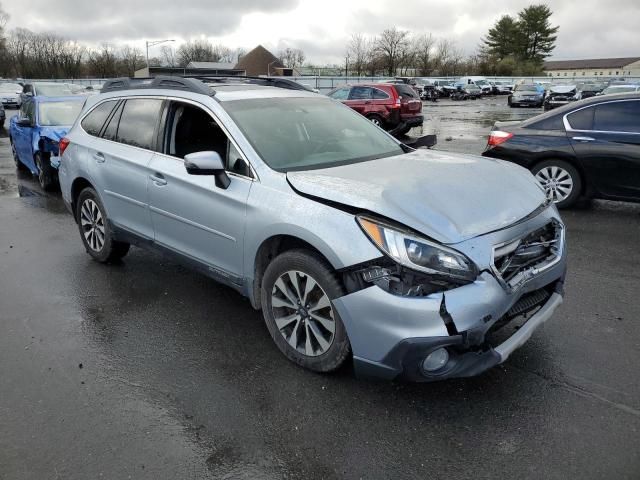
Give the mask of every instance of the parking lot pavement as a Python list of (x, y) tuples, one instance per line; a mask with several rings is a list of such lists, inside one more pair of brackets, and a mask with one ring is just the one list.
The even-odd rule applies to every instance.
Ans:
[[(235, 292), (152, 253), (133, 248), (122, 264), (105, 266), (92, 262), (83, 250), (75, 224), (62, 205), (59, 194), (42, 194), (33, 179), (14, 175), (7, 138), (0, 138), (0, 301), (0, 479), (148, 478), (153, 479), (248, 478), (254, 479), (399, 478), (637, 479), (640, 471), (640, 383), (637, 376), (640, 363), (640, 256), (637, 251), (640, 234), (640, 206), (597, 202), (592, 208), (567, 212), (570, 265), (565, 304), (507, 363), (476, 378), (429, 384), (399, 384), (358, 380), (348, 367), (334, 375), (314, 375), (291, 364), (277, 351), (259, 315)], [(476, 117), (483, 103), (467, 104), (452, 123), (442, 101), (441, 126)]]

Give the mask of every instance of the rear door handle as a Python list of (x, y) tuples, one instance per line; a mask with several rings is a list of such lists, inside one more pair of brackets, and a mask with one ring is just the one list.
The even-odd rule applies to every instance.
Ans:
[(167, 185), (167, 181), (166, 180), (161, 174), (158, 173), (149, 175), (149, 179), (154, 182), (156, 186), (162, 186)]
[(581, 136), (575, 136), (577, 137), (573, 137), (572, 136), (573, 140), (580, 142), (590, 142), (595, 141), (595, 139), (591, 137)]
[(101, 152), (97, 152), (93, 154), (93, 158), (99, 163), (104, 163), (105, 161), (104, 153), (103, 155)]

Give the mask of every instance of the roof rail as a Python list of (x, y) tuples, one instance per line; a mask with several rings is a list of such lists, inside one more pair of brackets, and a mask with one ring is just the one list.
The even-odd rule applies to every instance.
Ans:
[(155, 77), (135, 78), (124, 77), (108, 80), (101, 89), (101, 93), (104, 93), (123, 90), (138, 89), (173, 89), (208, 95), (215, 94), (209, 86), (195, 78), (190, 78), (171, 76), (159, 76)]
[(313, 89), (305, 85), (301, 84), (290, 78), (280, 76), (270, 77), (265, 77), (233, 75), (207, 75), (203, 76), (183, 76), (180, 78), (191, 79), (196, 79), (206, 83), (217, 83), (222, 84), (226, 83), (231, 84), (237, 83), (246, 84), (268, 86), (293, 90), (304, 90), (314, 92)]

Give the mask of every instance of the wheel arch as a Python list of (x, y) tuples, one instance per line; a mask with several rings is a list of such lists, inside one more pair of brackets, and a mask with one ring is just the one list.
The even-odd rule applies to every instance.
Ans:
[(80, 194), (85, 188), (89, 187), (95, 189), (95, 188), (89, 180), (83, 177), (77, 177), (73, 182), (71, 188), (71, 206), (74, 218), (76, 221), (76, 213), (77, 201)]
[(331, 254), (327, 255), (307, 240), (293, 234), (277, 234), (269, 237), (262, 241), (255, 254), (253, 264), (253, 278), (248, 287), (250, 300), (253, 307), (257, 310), (261, 310), (261, 286), (264, 273), (269, 263), (279, 255), (287, 251), (302, 249), (307, 250), (317, 255), (323, 260), (332, 268), (336, 269), (335, 258), (333, 263), (330, 259)]

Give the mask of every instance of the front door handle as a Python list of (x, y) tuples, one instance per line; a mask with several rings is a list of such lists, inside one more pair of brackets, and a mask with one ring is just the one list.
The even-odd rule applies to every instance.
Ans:
[(156, 173), (157, 174), (153, 174), (149, 175), (149, 179), (154, 182), (156, 186), (162, 186), (167, 185), (167, 182), (165, 178), (160, 174)]
[(103, 155), (101, 152), (97, 152), (93, 154), (93, 158), (99, 163), (104, 163), (105, 161), (104, 153)]
[(573, 137), (572, 136), (573, 140), (580, 142), (590, 142), (595, 141), (595, 139), (591, 137), (583, 136), (575, 136), (577, 137)]

